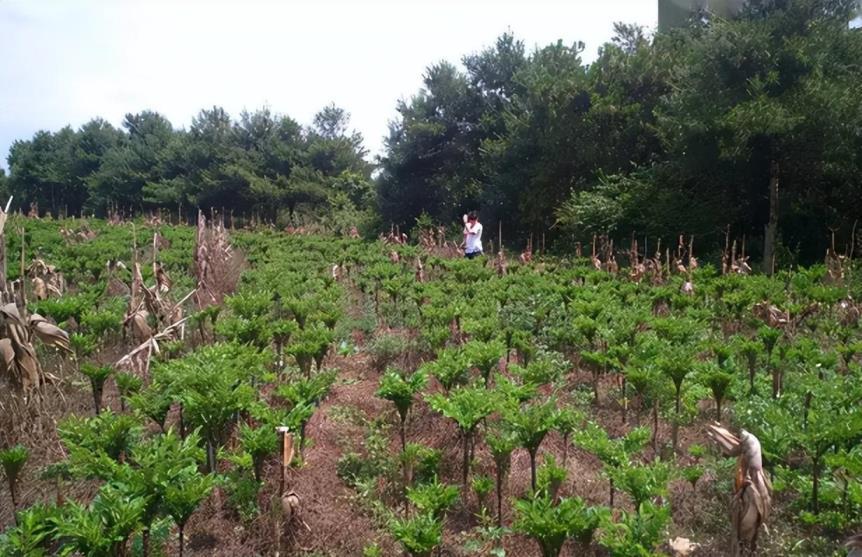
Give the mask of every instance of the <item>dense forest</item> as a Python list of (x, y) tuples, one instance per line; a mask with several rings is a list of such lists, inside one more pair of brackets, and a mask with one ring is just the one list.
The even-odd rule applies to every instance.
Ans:
[(127, 115), (120, 129), (97, 117), (77, 130), (68, 127), (14, 143), (8, 157), (9, 176), (0, 176), (0, 184), (25, 208), (34, 202), (42, 214), (103, 214), (112, 208), (136, 211), (161, 208), (192, 216), (198, 207), (226, 207), (239, 214), (257, 214), (280, 224), (324, 222), (338, 233), (354, 225), (368, 233), (397, 224), (409, 230), (423, 214), (441, 223), (457, 222), (464, 210), (478, 208), (490, 229), (500, 221), (511, 242), (542, 233), (562, 250), (601, 233), (617, 239), (671, 237), (692, 233), (704, 251), (718, 250), (729, 226), (734, 237), (746, 236), (755, 259), (772, 249), (779, 264), (820, 260), (833, 232), (841, 246), (851, 244), (862, 201), (862, 32), (849, 26), (855, 2), (848, 0), (752, 1), (737, 19), (726, 20), (699, 13), (687, 27), (650, 35), (640, 28), (620, 23), (593, 63), (583, 62), (584, 44), (559, 42), (528, 52), (523, 42), (506, 33), (484, 51), (463, 56), (460, 66), (444, 60), (426, 69), (423, 88), (410, 99), (400, 102), (381, 156), (371, 163), (360, 134), (351, 131), (348, 113), (332, 105), (323, 108), (308, 127), (266, 108), (232, 117), (219, 107), (202, 110), (187, 129), (178, 128), (154, 111)]

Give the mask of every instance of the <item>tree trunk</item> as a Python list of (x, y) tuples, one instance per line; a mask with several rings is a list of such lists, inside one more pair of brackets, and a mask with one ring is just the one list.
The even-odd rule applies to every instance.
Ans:
[(18, 507), (16, 484), (16, 480), (11, 477), (7, 477), (10, 492), (10, 496), (12, 501), (12, 513), (14, 520), (16, 526), (18, 526), (17, 513), (17, 505)]
[(98, 384), (94, 381), (92, 381), (91, 384), (93, 394), (95, 415), (98, 416), (101, 408), (101, 403), (103, 395), (103, 384)]
[(815, 455), (812, 459), (812, 511), (815, 515), (819, 515), (819, 488), (820, 466), (820, 455)]
[(143, 557), (148, 557), (149, 553), (149, 528), (144, 528), (142, 532), (142, 553)]
[(464, 496), (466, 497), (468, 492), (469, 459), (470, 445), (470, 435), (468, 432), (464, 432), (464, 440), (463, 463), (462, 477), (463, 483)]
[(749, 362), (749, 376), (750, 390), (749, 394), (755, 394), (755, 381), (756, 369), (755, 364)]
[(672, 449), (674, 456), (676, 456), (678, 441), (679, 420), (680, 412), (680, 391), (678, 388), (676, 393), (675, 408), (675, 412), (672, 427)]
[(765, 229), (763, 259), (763, 269), (765, 273), (770, 276), (774, 273), (774, 267), (775, 251), (777, 235), (779, 206), (779, 171), (780, 169), (778, 161), (772, 160), (770, 164), (769, 203), (769, 218), (768, 223)]
[(0, 292), (6, 292), (7, 286), (7, 269), (6, 246), (5, 232), (0, 229)]
[(178, 552), (179, 557), (183, 557), (184, 547), (184, 531), (183, 533), (184, 528), (183, 525), (178, 525), (179, 543), (179, 554)]
[(535, 464), (537, 448), (529, 451), (531, 470), (531, 487), (534, 493), (536, 490), (537, 481), (536, 474), (536, 462)]
[(215, 444), (212, 440), (207, 440), (206, 444), (207, 454), (207, 461), (208, 471), (213, 474), (216, 470)]
[(626, 378), (623, 374), (621, 384), (621, 391), (622, 413), (622, 425), (625, 426), (627, 422), (628, 400), (626, 396)]
[(592, 374), (593, 384), (594, 405), (598, 405), (599, 401), (599, 372), (595, 369)]
[(497, 518), (498, 528), (503, 528), (502, 509), (502, 498), (503, 500), (502, 488), (503, 474), (501, 469), (498, 466), (496, 472), (496, 481), (497, 503)]
[(773, 399), (777, 399), (779, 397), (781, 390), (781, 372), (779, 366), (773, 366), (772, 371), (772, 395)]

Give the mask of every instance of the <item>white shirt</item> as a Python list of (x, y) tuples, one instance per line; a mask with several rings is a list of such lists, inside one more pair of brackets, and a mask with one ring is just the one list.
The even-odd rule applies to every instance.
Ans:
[(466, 228), (468, 233), (466, 239), (466, 246), (465, 253), (483, 252), (483, 249), (481, 239), (483, 227), (479, 222), (477, 222), (471, 226), (468, 222)]

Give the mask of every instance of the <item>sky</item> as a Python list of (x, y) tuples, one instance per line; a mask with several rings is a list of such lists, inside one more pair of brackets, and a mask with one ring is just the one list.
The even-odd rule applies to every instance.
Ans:
[(611, 38), (613, 22), (637, 23), (653, 31), (657, 22), (657, 0), (369, 0), (245, 0), (0, 0), (0, 166), (7, 168), (8, 149), (15, 139), (28, 139), (41, 129), (55, 131), (68, 124), (76, 129), (97, 115), (118, 126), (126, 113), (153, 110), (163, 114), (177, 127), (188, 127), (197, 111), (217, 105), (223, 107), (236, 119), (241, 111), (265, 107), (309, 126), (316, 112), (331, 102), (351, 113), (351, 126), (361, 132), (372, 155), (380, 154), (398, 99), (408, 99), (421, 88), (424, 69), (442, 59), (458, 63), (462, 56), (492, 45), (499, 35), (510, 30), (531, 49), (561, 40), (565, 43), (585, 42), (584, 61), (593, 61), (600, 46)]

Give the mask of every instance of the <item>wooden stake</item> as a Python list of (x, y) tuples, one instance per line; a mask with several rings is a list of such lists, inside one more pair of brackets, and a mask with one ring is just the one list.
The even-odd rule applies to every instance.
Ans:
[(276, 429), (280, 437), (282, 452), (281, 456), (282, 460), (279, 495), (283, 495), (285, 493), (286, 485), (286, 480), (287, 470), (293, 458), (294, 454), (293, 438), (289, 432), (289, 428), (282, 426), (276, 427)]
[(21, 292), (22, 307), (26, 309), (26, 290), (25, 267), (25, 230), (22, 226), (19, 230), (21, 238), (21, 247), (20, 270)]

